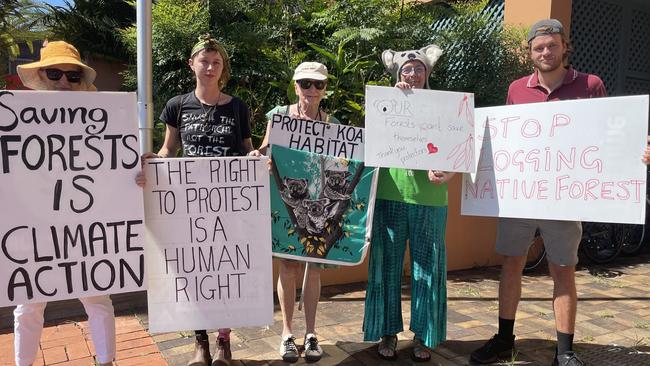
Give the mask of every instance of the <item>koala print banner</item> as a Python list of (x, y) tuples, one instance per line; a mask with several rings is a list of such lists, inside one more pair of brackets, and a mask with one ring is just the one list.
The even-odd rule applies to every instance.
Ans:
[(475, 154), (476, 146), (474, 120), (474, 94), (420, 89), (401, 89), (393, 87), (366, 86), (366, 111), (365, 124), (368, 143), (365, 144), (365, 161), (368, 166), (417, 169), (421, 170), (432, 169), (460, 172), (475, 172), (476, 168)]
[[(293, 131), (280, 123), (272, 124), (270, 138), (273, 159), (271, 189), (272, 245), (274, 256), (311, 262), (347, 265), (361, 264), (365, 256), (370, 235), (375, 195), (376, 179), (375, 169), (366, 167), (363, 161), (349, 158), (363, 152), (363, 129), (311, 121), (303, 121), (311, 126), (320, 126), (321, 131), (348, 131), (344, 135), (352, 138), (332, 139), (327, 133), (315, 136), (306, 129)], [(347, 146), (336, 151), (320, 148), (335, 140), (338, 147)], [(297, 145), (289, 141), (306, 141), (310, 139), (324, 141), (324, 145), (317, 143)], [(316, 131), (310, 127), (309, 131)]]

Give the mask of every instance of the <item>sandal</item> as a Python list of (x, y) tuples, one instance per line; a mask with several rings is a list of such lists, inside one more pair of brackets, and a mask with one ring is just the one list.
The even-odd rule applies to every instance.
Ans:
[(377, 353), (380, 358), (384, 360), (392, 361), (397, 359), (396, 346), (397, 348), (397, 339), (396, 335), (383, 335), (379, 343)]
[(421, 339), (414, 338), (414, 344), (411, 355), (412, 360), (416, 362), (428, 362), (431, 358), (431, 354), (429, 348), (423, 345)]

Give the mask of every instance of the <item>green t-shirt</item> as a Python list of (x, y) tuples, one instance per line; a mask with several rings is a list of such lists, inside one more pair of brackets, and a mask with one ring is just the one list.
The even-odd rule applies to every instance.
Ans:
[(417, 170), (393, 168), (380, 168), (376, 197), (380, 199), (430, 206), (447, 206), (448, 202), (447, 191), (447, 183), (440, 185), (431, 183), (428, 178), (428, 172), (425, 170)]
[[(273, 114), (279, 113), (280, 114), (287, 114), (288, 112), (288, 106), (284, 105), (286, 106), (277, 106), (265, 114), (268, 120), (272, 119)], [(328, 115), (328, 118), (329, 117), (327, 121), (321, 121), (323, 122), (327, 122), (336, 124), (340, 124), (340, 121), (332, 115)]]

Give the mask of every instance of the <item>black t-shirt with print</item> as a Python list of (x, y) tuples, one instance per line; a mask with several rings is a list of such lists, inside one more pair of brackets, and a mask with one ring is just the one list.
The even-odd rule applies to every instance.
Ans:
[(250, 120), (250, 111), (244, 102), (237, 97), (233, 97), (229, 103), (223, 105), (211, 106), (202, 104), (193, 92), (177, 96), (169, 100), (161, 114), (160, 119), (167, 124), (179, 130), (183, 151), (183, 156), (195, 157), (241, 156), (246, 154), (242, 146), (242, 140), (251, 137)]

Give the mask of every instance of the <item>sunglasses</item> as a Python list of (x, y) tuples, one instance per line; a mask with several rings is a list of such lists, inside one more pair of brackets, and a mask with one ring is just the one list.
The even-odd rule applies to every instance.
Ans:
[(68, 82), (73, 83), (80, 83), (83, 75), (83, 71), (65, 71), (58, 69), (52, 68), (45, 69), (46, 76), (49, 80), (56, 81), (60, 80), (65, 74)]
[(309, 89), (313, 84), (317, 90), (323, 90), (326, 86), (326, 82), (321, 80), (313, 80), (304, 79), (300, 80), (297, 80), (297, 82), (303, 90), (304, 89)]

